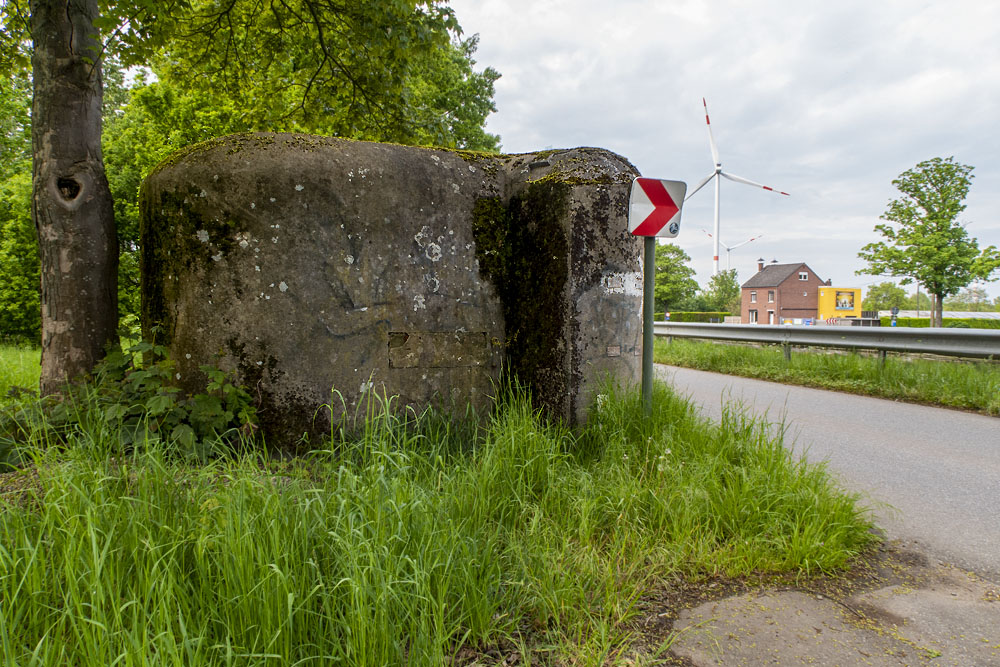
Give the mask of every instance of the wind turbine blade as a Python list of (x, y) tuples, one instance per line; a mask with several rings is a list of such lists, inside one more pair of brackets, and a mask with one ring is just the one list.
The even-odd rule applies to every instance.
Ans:
[(737, 244), (731, 247), (733, 248), (730, 249), (735, 249), (747, 244), (755, 240), (758, 237), (754, 237), (747, 240)]
[(694, 194), (708, 183), (717, 174), (713, 173), (709, 175), (699, 182), (697, 186), (688, 192), (685, 198), (685, 202), (686, 201), (691, 198)]
[(789, 196), (789, 193), (781, 191), (775, 189), (741, 177), (725, 172), (719, 172), (722, 176), (732, 181), (745, 184), (752, 186), (757, 187), (783, 195)]
[(711, 238), (713, 236), (712, 233), (709, 232), (703, 228), (702, 229), (702, 230), (705, 234)]
[(734, 249), (740, 247), (758, 239), (765, 235), (763, 233), (758, 235), (750, 238), (736, 245), (731, 249)]
[(710, 145), (713, 157), (713, 160), (716, 167), (720, 166), (721, 164), (718, 151), (714, 139), (711, 127), (710, 120), (707, 108), (707, 102), (703, 96), (703, 105), (705, 109), (706, 123), (710, 141)]

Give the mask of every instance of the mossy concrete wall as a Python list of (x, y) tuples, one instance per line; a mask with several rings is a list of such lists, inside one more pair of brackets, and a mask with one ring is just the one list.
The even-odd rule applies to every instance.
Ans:
[(431, 404), (488, 407), (493, 383), (508, 366), (531, 388), (538, 404), (571, 422), (583, 420), (596, 388), (608, 375), (629, 384), (638, 380), (641, 337), (640, 241), (626, 234), (628, 187), (637, 172), (624, 158), (600, 149), (583, 148), (516, 155), (490, 155), (287, 134), (251, 134), (219, 138), (170, 157), (151, 174), (141, 189), (143, 333), (166, 343), (177, 363), (178, 382), (191, 391), (205, 386), (199, 365), (213, 362), (233, 371), (259, 400), (261, 423), (273, 441), (284, 442), (324, 431), (345, 410), (353, 416), (376, 391), (418, 408)]

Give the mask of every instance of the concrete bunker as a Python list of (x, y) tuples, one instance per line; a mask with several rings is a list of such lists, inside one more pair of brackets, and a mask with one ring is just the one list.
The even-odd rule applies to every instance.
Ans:
[(177, 364), (178, 382), (189, 391), (204, 387), (201, 364), (218, 363), (258, 396), (260, 421), (270, 441), (285, 444), (305, 433), (321, 434), (345, 410), (352, 415), (375, 391), (418, 409), (431, 404), (486, 409), (502, 368), (508, 367), (530, 388), (536, 403), (571, 423), (583, 420), (595, 389), (608, 375), (629, 384), (638, 381), (641, 338), (641, 242), (625, 233), (629, 185), (638, 172), (624, 158), (600, 149), (582, 148), (515, 155), (498, 155), (373, 143), (295, 134), (232, 135), (196, 145), (169, 158), (146, 179), (141, 192), (143, 331), (166, 345)]

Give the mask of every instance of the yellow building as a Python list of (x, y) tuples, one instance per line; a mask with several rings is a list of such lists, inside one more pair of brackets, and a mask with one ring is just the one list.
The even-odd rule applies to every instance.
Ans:
[(819, 288), (817, 319), (822, 320), (833, 318), (858, 318), (862, 316), (862, 290), (858, 288), (843, 288), (828, 286)]

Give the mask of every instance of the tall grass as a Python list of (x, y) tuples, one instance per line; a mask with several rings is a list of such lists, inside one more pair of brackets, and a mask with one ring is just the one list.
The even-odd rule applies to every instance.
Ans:
[(876, 357), (852, 353), (831, 353), (796, 350), (788, 363), (779, 347), (754, 347), (675, 339), (669, 343), (658, 339), (655, 344), (655, 362), (730, 374), (902, 400), (928, 403), (973, 410), (992, 415), (1000, 415), (1000, 365), (995, 361), (978, 362), (916, 359), (889, 355), (884, 364)]
[[(36, 449), (37, 491), (7, 494), (0, 502), (0, 651), (5, 665), (189, 665), (259, 664), (441, 665), (462, 647), (479, 650), (501, 643), (519, 646), (534, 660), (598, 665), (613, 662), (628, 644), (628, 622), (642, 593), (670, 578), (790, 570), (820, 571), (841, 567), (871, 540), (867, 515), (855, 498), (839, 491), (822, 468), (798, 460), (758, 422), (730, 410), (719, 427), (706, 422), (664, 385), (655, 386), (653, 418), (645, 420), (638, 396), (611, 388), (600, 399), (589, 425), (575, 433), (534, 413), (525, 395), (510, 390), (486, 425), (476, 428), (435, 415), (396, 411), (385, 398), (359, 434), (338, 436), (307, 460), (282, 465), (254, 458), (224, 459), (196, 469), (176, 463), (157, 445), (136, 448), (130, 456), (109, 455), (117, 450), (113, 427), (98, 420), (82, 421), (72, 447), (64, 452)], [(28, 438), (44, 443), (44, 423)]]

